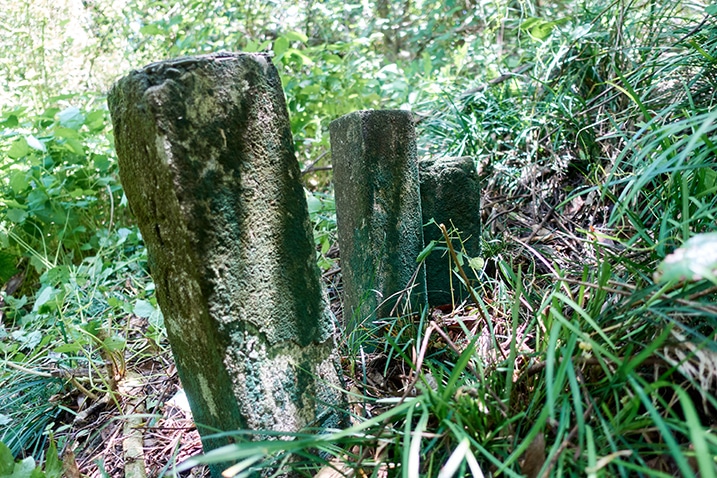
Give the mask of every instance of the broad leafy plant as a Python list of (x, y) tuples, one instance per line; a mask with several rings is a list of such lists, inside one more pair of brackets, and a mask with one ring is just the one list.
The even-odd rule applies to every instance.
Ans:
[(77, 261), (102, 247), (104, 239), (119, 215), (122, 194), (117, 175), (115, 163), (110, 152), (111, 143), (107, 136), (108, 116), (104, 109), (86, 109), (71, 106), (63, 108), (51, 107), (37, 115), (28, 115), (19, 110), (3, 113), (0, 146), (3, 156), (0, 166), (0, 242), (3, 247), (3, 268), (0, 272), (0, 277), (7, 280), (14, 271), (11, 266), (13, 258), (17, 264), (24, 258), (38, 276), (66, 259)]

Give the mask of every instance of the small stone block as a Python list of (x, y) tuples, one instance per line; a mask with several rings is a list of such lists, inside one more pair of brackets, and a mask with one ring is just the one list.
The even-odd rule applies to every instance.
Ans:
[[(480, 236), (481, 232), (480, 211), (480, 191), (479, 182), (473, 159), (469, 157), (426, 158), (419, 162), (421, 199), (424, 228), (424, 238), (427, 245), (433, 240), (445, 242), (444, 238), (437, 225), (443, 223), (449, 231), (454, 226), (460, 234), (463, 241), (462, 245), (469, 257), (478, 257), (480, 253)], [(451, 263), (448, 252), (442, 253), (435, 250), (426, 258), (426, 277), (429, 303), (433, 306), (451, 303)], [(468, 291), (454, 275), (452, 281), (455, 301), (459, 302), (468, 297)], [(452, 244), (457, 251), (461, 252), (461, 243), (455, 239)], [(464, 263), (466, 274), (471, 278), (470, 268)], [(428, 224), (433, 219), (436, 224)]]

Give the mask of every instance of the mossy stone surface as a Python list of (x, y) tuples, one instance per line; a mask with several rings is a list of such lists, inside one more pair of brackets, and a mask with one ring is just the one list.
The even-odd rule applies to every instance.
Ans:
[[(424, 238), (427, 245), (432, 241), (445, 242), (442, 234), (437, 225), (444, 224), (448, 230), (455, 228), (460, 234), (462, 241), (453, 240), (452, 245), (459, 253), (463, 248), (469, 257), (478, 257), (480, 253), (481, 222), (480, 217), (480, 185), (473, 158), (469, 157), (424, 158), (419, 162), (421, 199), (424, 228)], [(448, 304), (453, 300), (459, 302), (469, 297), (467, 290), (451, 270), (452, 263), (447, 252), (443, 253), (436, 249), (426, 259), (426, 277), (429, 303), (433, 306)], [(467, 263), (463, 267), (470, 279), (474, 278)], [(429, 224), (433, 218), (436, 224)], [(454, 292), (451, 296), (451, 286)]]
[[(340, 403), (338, 392), (326, 391), (339, 382), (333, 364), (333, 324), (322, 294), (310, 224), (280, 79), (270, 59), (266, 55), (224, 53), (159, 62), (130, 73), (115, 84), (108, 96), (123, 187), (148, 249), (150, 266), (179, 374), (201, 434), (208, 434), (210, 428), (296, 431), (313, 423), (325, 407)], [(226, 439), (205, 440), (205, 449), (225, 444)]]
[(401, 292), (411, 285), (411, 307), (416, 311), (425, 300), (425, 277), (423, 269), (417, 270), (416, 259), (423, 247), (422, 222), (419, 187), (415, 129), (411, 112), (396, 110), (358, 111), (344, 116), (330, 123), (330, 129), (339, 243), (344, 290), (344, 319), (350, 329), (363, 320), (371, 320), (391, 315)]

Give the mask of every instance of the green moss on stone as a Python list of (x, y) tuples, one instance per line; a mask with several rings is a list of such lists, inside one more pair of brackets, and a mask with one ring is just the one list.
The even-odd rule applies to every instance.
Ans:
[[(347, 318), (355, 317), (359, 320), (368, 317), (387, 317), (395, 306), (396, 298), (388, 299), (409, 286), (417, 267), (415, 261), (423, 246), (422, 223), (414, 126), (410, 112), (395, 110), (380, 111), (359, 111), (344, 116), (332, 122), (330, 128), (339, 239), (344, 283), (344, 313)], [(425, 278), (420, 270), (411, 298), (414, 308), (425, 299)]]
[[(129, 74), (114, 85), (108, 98), (113, 123), (121, 177), (130, 206), (136, 217), (149, 252), (151, 269), (179, 373), (198, 424), (222, 430), (246, 428), (295, 431), (315, 420), (318, 404), (305, 400), (318, 385), (307, 378), (296, 379), (300, 363), (315, 375), (333, 360), (332, 324), (322, 296), (310, 224), (279, 76), (266, 55), (224, 53), (159, 62)], [(206, 448), (227, 444), (226, 439), (204, 439)], [(325, 377), (327, 388), (339, 381), (335, 373)], [(337, 405), (341, 401), (338, 393), (328, 394)]]

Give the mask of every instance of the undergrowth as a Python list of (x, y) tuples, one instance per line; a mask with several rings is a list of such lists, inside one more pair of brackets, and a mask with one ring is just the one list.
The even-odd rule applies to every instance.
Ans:
[[(416, 310), (359, 328), (341, 340), (350, 428), (290, 436), (236, 432), (237, 446), (211, 452), (182, 464), (238, 462), (229, 475), (246, 476), (290, 469), (301, 476), (469, 476), (717, 476), (717, 287), (710, 266), (698, 278), (688, 264), (672, 275), (657, 267), (695, 236), (717, 231), (717, 193), (715, 88), (717, 49), (716, 6), (681, 2), (618, 2), (479, 4), (470, 15), (458, 4), (448, 7), (445, 25), (435, 16), (406, 30), (422, 53), (397, 49), (383, 58), (374, 51), (381, 41), (402, 42), (384, 19), (376, 18), (376, 36), (349, 39), (347, 31), (331, 31), (326, 45), (292, 31), (260, 39), (276, 53), (307, 185), (307, 197), (321, 269), (335, 305), (339, 287), (333, 198), (328, 188), (326, 124), (335, 116), (364, 107), (410, 107), (417, 111), (422, 153), (473, 156), (482, 180), (482, 256), (475, 271), (480, 280), (470, 283), (475, 301), (428, 310)], [(21, 108), (1, 111), (0, 244), (1, 315), (0, 438), (16, 458), (42, 457), (45, 450), (64, 450), (80, 439), (72, 425), (87, 419), (83, 412), (111, 393), (130, 362), (150, 354), (169, 354), (140, 236), (130, 218), (117, 176), (110, 129), (101, 97), (73, 95), (49, 99), (51, 105), (38, 113)], [(214, 23), (164, 36), (163, 31), (190, 21), (190, 7), (142, 27), (157, 42), (169, 42), (177, 55), (210, 48), (190, 43), (191, 35), (219, 41)], [(356, 31), (372, 32), (356, 8), (343, 14)], [(714, 252), (714, 243), (706, 243), (704, 259)], [(453, 263), (456, 284), (463, 278)], [(252, 39), (246, 49), (262, 49)]]
[[(714, 88), (717, 45), (712, 15), (695, 22), (694, 7), (678, 1), (646, 8), (625, 1), (566, 11), (562, 21), (541, 21), (526, 11), (518, 21), (522, 41), (536, 46), (511, 52), (520, 59), (512, 74), (443, 91), (442, 100), (424, 103), (421, 124), (423, 148), (428, 154), (472, 155), (483, 178), (483, 267), (474, 291), (478, 301), (384, 320), (346, 340), (345, 365), (350, 392), (348, 399), (353, 428), (314, 436), (298, 436), (289, 445), (258, 441), (214, 451), (189, 463), (239, 461), (230, 473), (246, 477), (260, 469), (291, 469), (305, 477), (320, 469), (329, 476), (652, 476), (717, 476), (717, 283), (714, 278), (714, 240), (701, 264), (707, 275), (675, 274), (667, 282), (655, 274), (661, 261), (694, 235), (717, 231)], [(369, 353), (361, 347), (369, 343), (379, 350)], [(321, 459), (305, 452), (318, 449)]]

